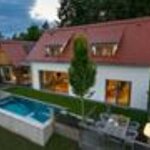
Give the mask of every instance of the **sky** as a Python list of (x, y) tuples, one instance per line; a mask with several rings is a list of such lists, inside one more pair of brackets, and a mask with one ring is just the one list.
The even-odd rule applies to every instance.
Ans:
[(28, 27), (33, 24), (41, 24), (46, 20), (50, 22), (55, 21), (53, 20), (58, 20), (57, 15), (57, 10), (59, 7), (59, 5), (58, 0), (0, 0), (0, 32), (6, 36), (10, 36), (14, 34), (14, 33), (18, 33), (25, 30)]

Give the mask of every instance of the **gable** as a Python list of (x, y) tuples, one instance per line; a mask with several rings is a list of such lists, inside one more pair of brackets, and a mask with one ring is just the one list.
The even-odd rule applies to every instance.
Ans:
[(0, 48), (0, 66), (3, 65), (11, 65), (11, 61), (9, 57), (5, 51)]
[(7, 41), (2, 41), (0, 42), (1, 48), (2, 49), (1, 56), (5, 57), (1, 59), (3, 59), (3, 61), (7, 59), (7, 64), (9, 59), (9, 64), (16, 66), (22, 65), (21, 64), (25, 59), (27, 55), (27, 53), (25, 51), (23, 43), (20, 41), (9, 41), (5, 40)]

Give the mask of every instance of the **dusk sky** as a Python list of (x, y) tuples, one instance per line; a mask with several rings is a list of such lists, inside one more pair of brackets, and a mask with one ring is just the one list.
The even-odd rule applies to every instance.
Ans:
[(29, 26), (32, 24), (40, 24), (46, 20), (47, 20), (50, 22), (56, 20), (58, 20), (57, 15), (57, 9), (59, 6), (58, 0), (0, 0), (0, 32), (1, 32), (5, 35), (9, 36), (13, 34), (18, 32), (23, 31)]

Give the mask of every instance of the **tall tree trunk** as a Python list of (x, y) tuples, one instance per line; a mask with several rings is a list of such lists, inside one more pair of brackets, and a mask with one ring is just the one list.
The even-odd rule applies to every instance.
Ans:
[(86, 121), (85, 118), (86, 120), (85, 115), (85, 108), (84, 99), (82, 95), (80, 99), (81, 101), (81, 111), (82, 121), (85, 122)]

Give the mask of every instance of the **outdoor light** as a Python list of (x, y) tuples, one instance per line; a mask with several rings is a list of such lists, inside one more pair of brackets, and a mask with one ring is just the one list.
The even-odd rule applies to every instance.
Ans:
[(114, 44), (113, 46), (112, 55), (115, 55), (117, 51), (118, 48), (118, 44)]
[(46, 56), (49, 56), (50, 54), (50, 48), (47, 44), (47, 46), (45, 46), (45, 52)]
[(12, 76), (11, 77), (13, 81), (16, 81), (16, 76), (12, 74)]
[(144, 131), (144, 135), (149, 138), (150, 138), (150, 123), (147, 123), (145, 126)]
[(97, 49), (95, 45), (93, 45), (92, 48), (93, 55), (97, 55), (96, 54)]

